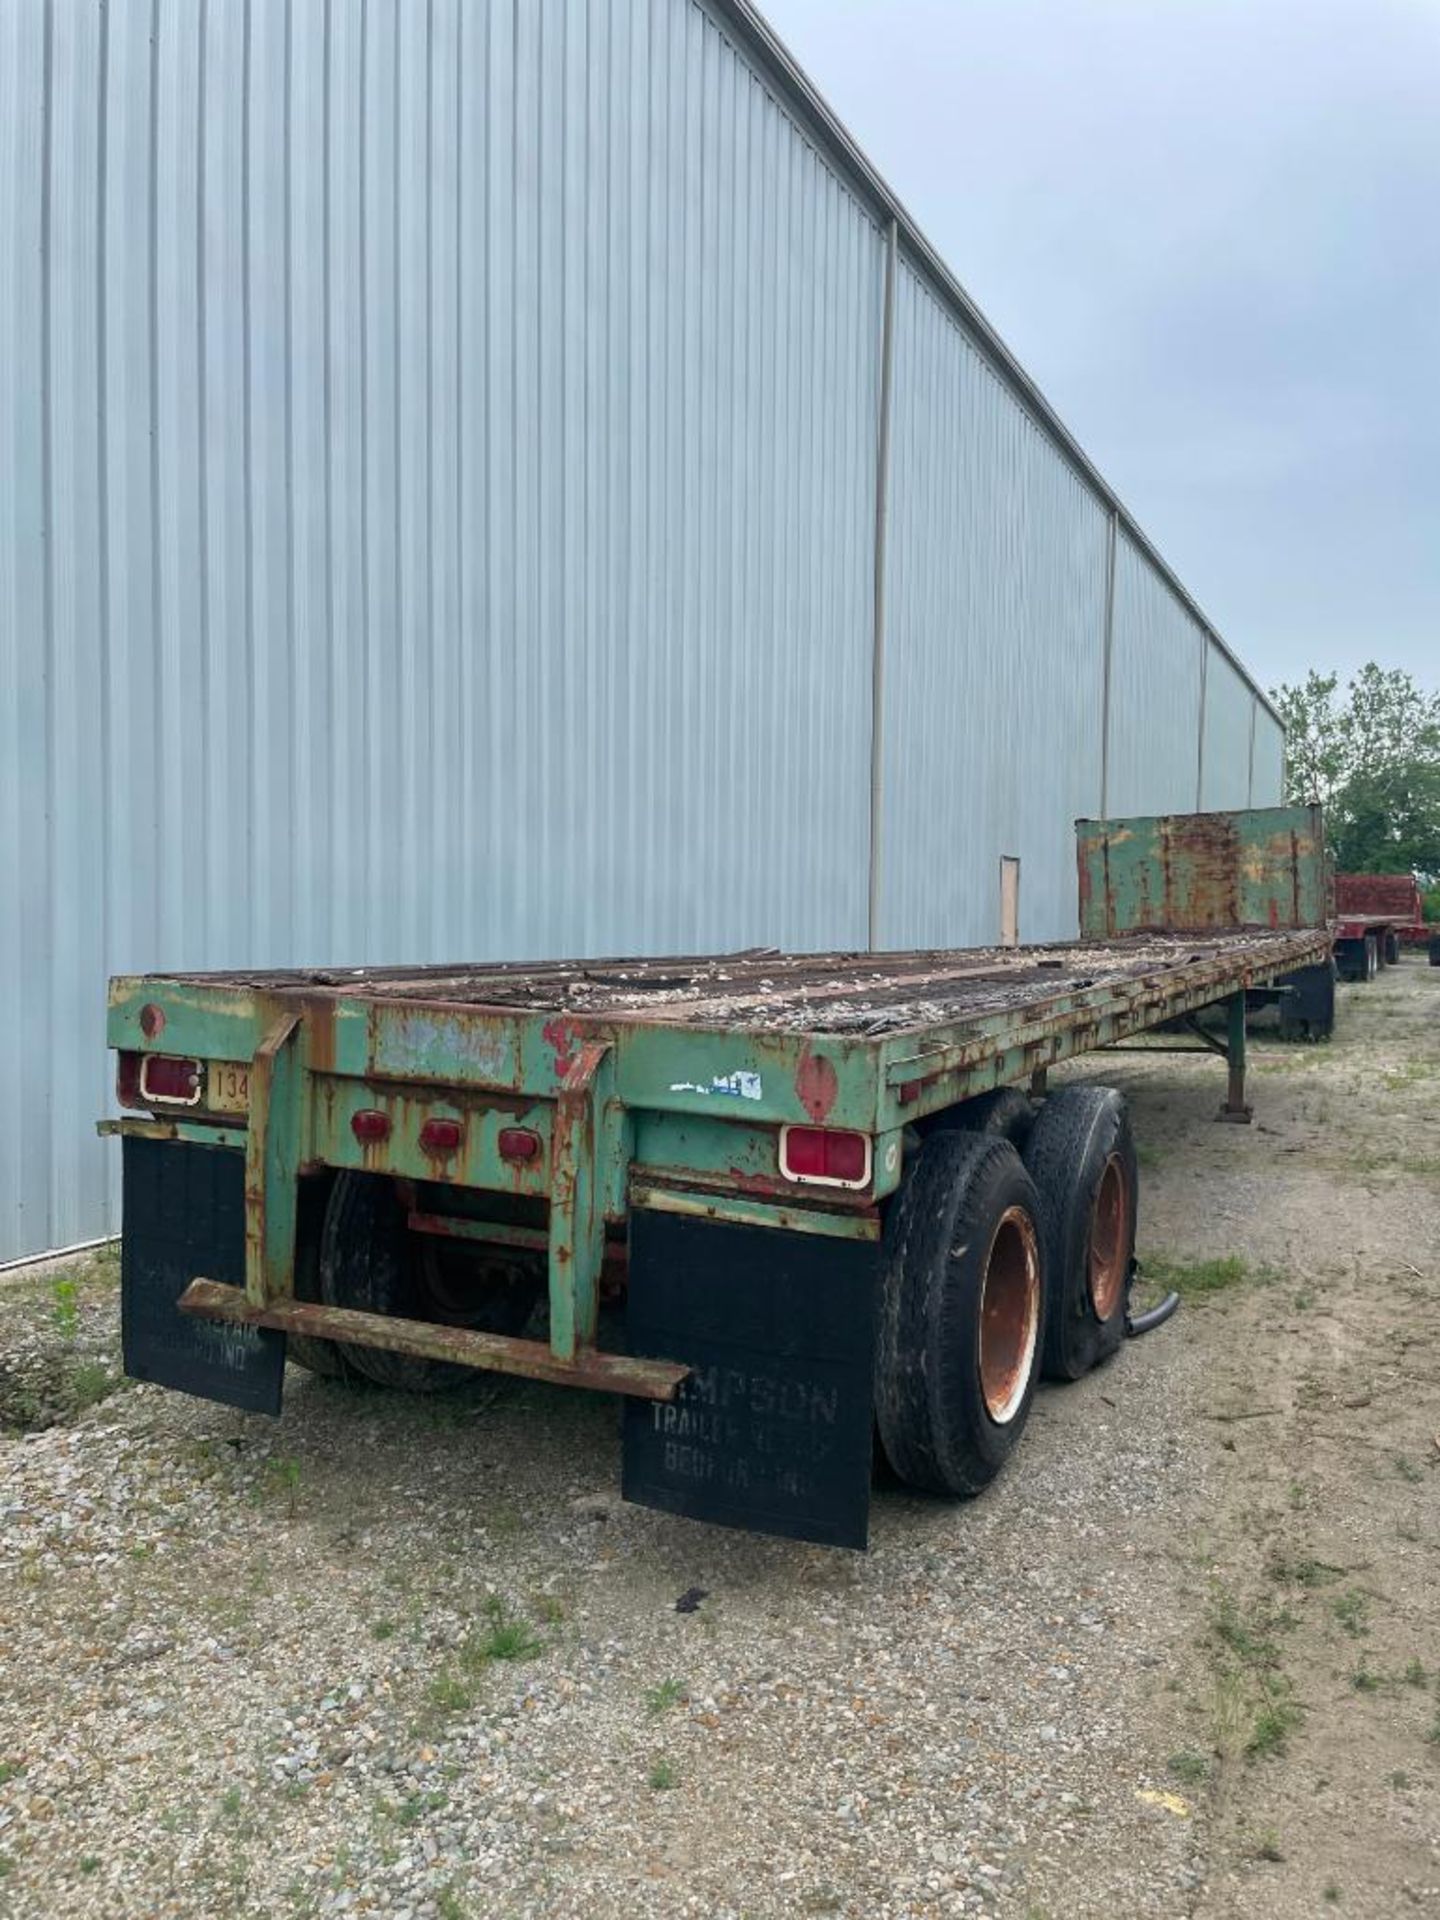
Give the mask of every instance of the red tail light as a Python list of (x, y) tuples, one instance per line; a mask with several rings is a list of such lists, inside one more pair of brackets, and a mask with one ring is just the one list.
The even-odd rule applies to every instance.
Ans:
[(869, 1184), (872, 1170), (872, 1144), (870, 1136), (857, 1132), (800, 1126), (786, 1126), (781, 1130), (780, 1165), (784, 1177), (802, 1183), (822, 1184), (846, 1188), (863, 1188)]
[(351, 1129), (356, 1140), (363, 1144), (382, 1142), (388, 1138), (391, 1132), (391, 1121), (387, 1114), (377, 1109), (360, 1109), (352, 1116)]
[(528, 1162), (540, 1156), (543, 1144), (539, 1135), (530, 1129), (509, 1127), (500, 1129), (498, 1136), (498, 1147), (501, 1158), (513, 1162)]
[(463, 1127), (460, 1121), (452, 1118), (432, 1117), (425, 1122), (420, 1133), (419, 1140), (422, 1150), (428, 1153), (437, 1154), (454, 1152), (460, 1146), (463, 1136)]
[(199, 1060), (154, 1054), (141, 1055), (138, 1084), (139, 1104), (198, 1105), (202, 1097), (203, 1071)]

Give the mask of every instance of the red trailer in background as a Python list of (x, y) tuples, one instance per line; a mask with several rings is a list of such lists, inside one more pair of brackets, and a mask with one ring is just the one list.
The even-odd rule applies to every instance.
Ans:
[(1334, 878), (1335, 902), (1335, 958), (1341, 977), (1354, 981), (1369, 980), (1384, 966), (1399, 962), (1401, 944), (1425, 944), (1427, 935), (1419, 886), (1413, 874), (1336, 874)]

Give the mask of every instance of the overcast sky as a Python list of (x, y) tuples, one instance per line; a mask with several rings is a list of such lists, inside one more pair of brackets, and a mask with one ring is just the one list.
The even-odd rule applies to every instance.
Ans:
[(1440, 688), (1440, 0), (779, 0), (760, 0), (766, 16), (1199, 602), (1263, 684), (1377, 658)]

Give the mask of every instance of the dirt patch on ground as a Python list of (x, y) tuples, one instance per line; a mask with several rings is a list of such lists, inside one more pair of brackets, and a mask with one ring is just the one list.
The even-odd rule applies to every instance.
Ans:
[(672, 1916), (1196, 1916), (1440, 1913), (1440, 972), (1415, 964), (1346, 991), (1332, 1047), (1255, 1046), (1254, 1127), (1214, 1125), (1224, 1072), (1214, 1060), (1115, 1056), (1085, 1069), (1130, 1091), (1142, 1150), (1142, 1257), (1188, 1296), (1178, 1319), (1072, 1389), (1045, 1389), (1013, 1470), (968, 1508), (877, 1493), (871, 1554), (861, 1557), (722, 1533), (618, 1504), (616, 1408), (609, 1402), (498, 1380), (441, 1403), (354, 1391), (292, 1373), (283, 1420), (272, 1425), (148, 1388), (65, 1392), (77, 1365), (117, 1378), (114, 1268), (0, 1283), (0, 1911), (110, 1915)]

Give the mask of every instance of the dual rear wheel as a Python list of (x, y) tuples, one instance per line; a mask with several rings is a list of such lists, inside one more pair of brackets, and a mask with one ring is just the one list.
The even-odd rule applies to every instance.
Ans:
[(1133, 1263), (1137, 1187), (1135, 1151), (1123, 1096), (1108, 1087), (1077, 1086), (1058, 1091), (1036, 1115), (1029, 1102), (989, 1103), (977, 1117), (991, 1128), (973, 1131), (960, 1124), (933, 1128), (913, 1159), (886, 1221), (877, 1363), (877, 1426), (885, 1455), (899, 1479), (924, 1490), (968, 1498), (987, 1486), (1019, 1443), (1040, 1374), (1073, 1381), (1115, 1350), (1123, 1337)]

